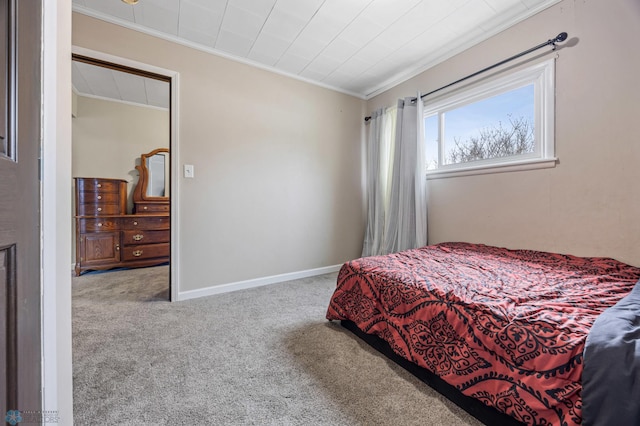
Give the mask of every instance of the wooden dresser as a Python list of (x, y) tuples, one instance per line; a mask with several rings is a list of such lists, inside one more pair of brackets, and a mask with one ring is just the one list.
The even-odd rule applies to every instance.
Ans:
[(76, 226), (76, 259), (75, 272), (77, 276), (87, 270), (100, 270), (118, 267), (136, 267), (149, 266), (168, 262), (170, 257), (170, 219), (168, 210), (146, 214), (126, 214), (127, 182), (119, 179), (89, 178), (75, 178)]

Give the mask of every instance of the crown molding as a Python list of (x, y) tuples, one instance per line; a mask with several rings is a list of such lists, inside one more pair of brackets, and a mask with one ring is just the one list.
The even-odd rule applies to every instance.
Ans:
[(79, 97), (81, 97), (98, 100), (118, 103), (136, 107), (157, 110), (168, 112), (170, 107), (164, 107), (146, 104), (129, 101), (118, 99), (111, 98), (97, 95), (82, 93), (78, 91), (74, 86), (73, 88), (74, 93)]

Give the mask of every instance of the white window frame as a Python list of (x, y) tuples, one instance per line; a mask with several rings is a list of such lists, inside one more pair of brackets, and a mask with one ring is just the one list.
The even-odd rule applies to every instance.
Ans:
[[(554, 126), (555, 82), (555, 58), (525, 68), (462, 90), (458, 90), (440, 97), (432, 101), (428, 99), (424, 101), (424, 114), (423, 119), (434, 115), (438, 115), (440, 122), (438, 138), (438, 169), (426, 171), (427, 179), (437, 178), (481, 174), (555, 167), (557, 160), (555, 156)], [(513, 156), (479, 160), (470, 162), (444, 165), (444, 132), (446, 127), (442, 125), (443, 114), (451, 110), (525, 86), (534, 84), (534, 113), (535, 127), (534, 131), (535, 145), (534, 152)]]

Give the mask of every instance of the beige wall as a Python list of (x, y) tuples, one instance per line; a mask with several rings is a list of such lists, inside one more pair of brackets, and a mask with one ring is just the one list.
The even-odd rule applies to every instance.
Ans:
[(73, 14), (73, 45), (180, 72), (179, 125), (179, 156), (181, 164), (195, 164), (195, 179), (179, 178), (180, 264), (181, 291), (334, 265), (360, 255), (364, 224), (362, 205), (361, 168), (362, 120), (365, 104), (362, 100), (238, 63), (80, 15)]
[(169, 110), (164, 110), (81, 96), (77, 96), (76, 114), (72, 121), (73, 136), (72, 141), (72, 172), (74, 177), (95, 177), (125, 179), (128, 183), (128, 213), (132, 212), (132, 193), (138, 181), (138, 172), (134, 167), (140, 164), (140, 156), (157, 148), (169, 148), (170, 134), (170, 125)]
[(559, 49), (556, 69), (556, 153), (560, 163), (551, 169), (429, 180), (429, 243), (446, 241), (469, 241), (518, 248), (540, 249), (580, 255), (613, 257), (640, 267), (640, 127), (638, 123), (640, 92), (640, 57), (637, 53), (636, 40), (640, 39), (640, 4), (636, 0), (576, 1), (565, 0), (555, 6), (418, 76), (368, 101), (368, 111), (394, 103), (396, 98), (414, 95), (417, 90), (427, 92), (553, 37), (565, 30), (574, 46)]

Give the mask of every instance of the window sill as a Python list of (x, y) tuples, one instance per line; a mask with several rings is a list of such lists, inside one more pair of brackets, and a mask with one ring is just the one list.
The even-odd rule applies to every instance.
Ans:
[(500, 173), (518, 171), (551, 168), (555, 167), (558, 160), (557, 158), (546, 158), (544, 159), (534, 159), (515, 162), (510, 162), (502, 164), (488, 164), (469, 167), (440, 170), (435, 170), (426, 172), (426, 180), (454, 177), (475, 175)]

